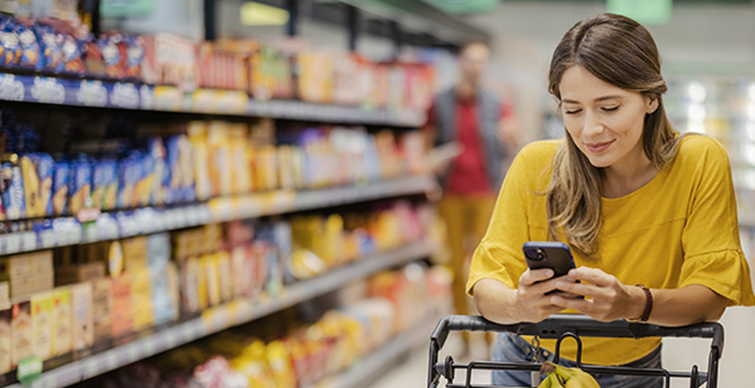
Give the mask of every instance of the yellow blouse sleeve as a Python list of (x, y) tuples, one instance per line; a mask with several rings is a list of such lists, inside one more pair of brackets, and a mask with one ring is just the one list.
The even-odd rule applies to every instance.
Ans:
[(755, 305), (750, 276), (750, 269), (741, 248), (739, 237), (736, 202), (728, 156), (722, 145), (710, 140), (710, 146), (704, 148), (695, 158), (699, 161), (689, 173), (696, 183), (687, 213), (687, 218), (682, 235), (682, 244), (684, 252), (684, 261), (681, 271), (679, 288), (694, 284), (705, 286), (729, 300), (728, 305)]
[(473, 255), (467, 287), (467, 293), (471, 296), (474, 285), (482, 279), (488, 278), (500, 281), (513, 289), (517, 288), (519, 278), (526, 269), (526, 264), (521, 249), (523, 244), (529, 240), (527, 208), (528, 210), (527, 195), (535, 189), (531, 183), (535, 168), (532, 163), (537, 159), (538, 147), (546, 147), (535, 143), (523, 148), (513, 162), (503, 183), (487, 232)]

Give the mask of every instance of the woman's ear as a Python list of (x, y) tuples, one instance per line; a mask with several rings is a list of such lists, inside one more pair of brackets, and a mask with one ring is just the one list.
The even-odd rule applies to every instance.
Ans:
[(650, 99), (648, 103), (647, 113), (650, 114), (654, 113), (658, 108), (659, 106), (659, 99), (656, 97), (650, 97)]

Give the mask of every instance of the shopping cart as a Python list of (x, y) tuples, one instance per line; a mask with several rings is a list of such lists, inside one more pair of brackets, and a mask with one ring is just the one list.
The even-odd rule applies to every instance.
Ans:
[[(509, 332), (521, 335), (529, 335), (547, 339), (556, 339), (555, 362), (558, 362), (561, 343), (565, 338), (573, 338), (577, 343), (577, 365), (586, 372), (619, 375), (639, 375), (664, 377), (665, 387), (670, 387), (670, 378), (685, 378), (690, 380), (690, 387), (697, 388), (707, 383), (708, 388), (717, 388), (718, 374), (718, 363), (723, 351), (724, 330), (720, 323), (705, 323), (683, 327), (665, 327), (648, 324), (623, 321), (623, 320), (606, 323), (596, 321), (588, 317), (579, 315), (563, 315), (553, 316), (539, 323), (524, 323), (509, 325), (498, 325), (478, 316), (451, 315), (444, 318), (439, 322), (431, 337), (429, 360), (428, 388), (438, 388), (442, 378), (446, 379), (446, 388), (491, 388), (496, 386), (471, 384), (473, 370), (496, 370), (539, 371), (542, 364), (523, 362), (494, 362), (472, 361), (467, 364), (455, 363), (452, 357), (448, 356), (444, 362), (438, 362), (439, 352), (443, 347), (451, 331)], [(580, 337), (626, 338), (669, 337), (710, 338), (711, 342), (707, 372), (699, 371), (697, 365), (693, 366), (690, 372), (677, 372), (659, 368), (650, 369), (612, 366), (582, 365), (581, 361), (582, 355), (582, 345)], [(464, 384), (454, 382), (456, 370), (467, 370)]]

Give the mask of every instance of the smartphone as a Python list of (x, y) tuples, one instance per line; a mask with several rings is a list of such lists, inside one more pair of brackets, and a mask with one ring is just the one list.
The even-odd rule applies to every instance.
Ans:
[[(522, 248), (526, 259), (527, 264), (530, 269), (541, 269), (548, 268), (554, 271), (554, 278), (560, 277), (568, 274), (569, 270), (576, 268), (569, 246), (560, 242), (542, 242), (532, 241), (524, 244)], [(558, 292), (554, 290), (545, 294), (548, 295)]]

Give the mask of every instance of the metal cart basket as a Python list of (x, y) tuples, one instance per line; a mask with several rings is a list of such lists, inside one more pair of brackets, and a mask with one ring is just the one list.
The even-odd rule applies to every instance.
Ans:
[[(561, 342), (568, 337), (577, 341), (577, 365), (586, 372), (603, 374), (659, 376), (664, 378), (664, 387), (670, 387), (670, 378), (685, 378), (690, 380), (690, 387), (697, 388), (707, 383), (708, 388), (717, 388), (718, 374), (718, 365), (723, 349), (724, 332), (721, 323), (704, 323), (683, 327), (666, 327), (621, 320), (607, 323), (597, 321), (583, 315), (559, 315), (553, 316), (539, 323), (524, 323), (509, 325), (501, 325), (490, 322), (479, 316), (450, 315), (444, 318), (439, 322), (431, 337), (429, 356), (428, 388), (439, 388), (442, 377), (446, 380), (446, 388), (491, 388), (496, 386), (471, 384), (472, 370), (498, 370), (539, 371), (541, 364), (525, 362), (504, 362), (472, 361), (467, 364), (455, 363), (450, 355), (443, 362), (438, 361), (439, 352), (443, 347), (451, 331), (511, 332), (516, 334), (537, 336), (541, 338), (557, 340), (555, 352), (556, 362), (558, 361)], [(699, 371), (696, 364), (689, 372), (671, 371), (661, 368), (640, 368), (588, 365), (581, 364), (582, 346), (580, 337), (624, 338), (669, 337), (710, 338), (711, 342), (707, 372)], [(466, 370), (466, 378), (464, 383), (455, 382), (455, 370)]]

